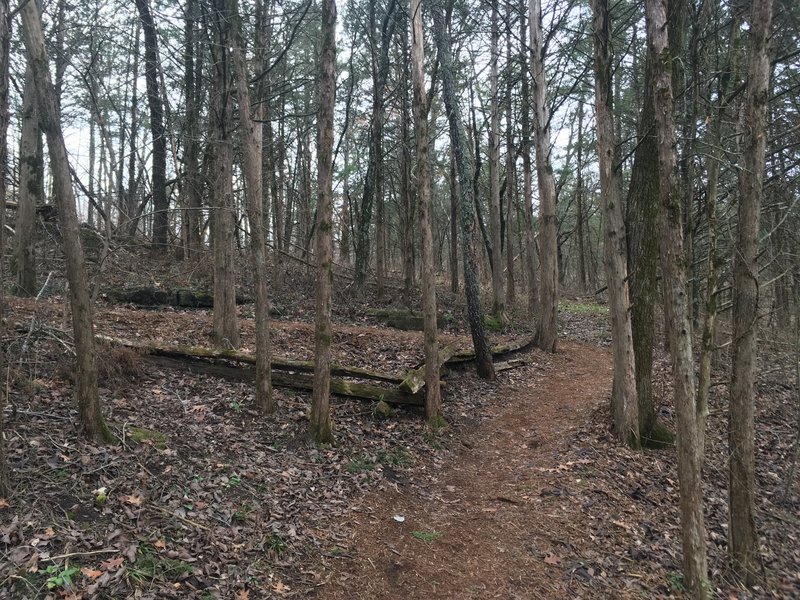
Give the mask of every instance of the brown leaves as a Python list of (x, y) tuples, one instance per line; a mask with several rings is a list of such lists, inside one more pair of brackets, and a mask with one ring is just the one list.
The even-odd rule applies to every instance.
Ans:
[(544, 563), (551, 565), (559, 565), (562, 559), (561, 557), (553, 554), (548, 554), (544, 559)]
[(118, 557), (107, 561), (100, 562), (100, 568), (110, 571), (115, 571), (119, 569), (125, 561), (125, 559), (123, 556)]

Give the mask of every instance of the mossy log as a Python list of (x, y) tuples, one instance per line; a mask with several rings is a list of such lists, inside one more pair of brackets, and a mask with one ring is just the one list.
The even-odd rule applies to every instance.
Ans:
[[(254, 365), (257, 357), (253, 354), (236, 350), (223, 350), (198, 346), (188, 346), (160, 343), (152, 341), (144, 342), (102, 335), (96, 335), (96, 340), (109, 344), (133, 348), (149, 354), (179, 358), (206, 359), (218, 359), (245, 363)], [(403, 377), (395, 374), (370, 370), (365, 368), (341, 365), (334, 363), (331, 367), (331, 375), (379, 381), (397, 384), (403, 382)], [(313, 361), (304, 361), (275, 356), (271, 356), (271, 365), (273, 370), (313, 373), (314, 367)]]
[[(425, 385), (425, 363), (422, 366), (409, 372), (405, 378), (399, 386), (400, 390), (414, 394), (419, 392)], [(440, 369), (456, 352), (456, 348), (452, 346), (439, 347), (438, 361)]]
[[(150, 355), (145, 359), (159, 366), (238, 381), (254, 382), (255, 370), (250, 366), (234, 366), (227, 364), (209, 362), (189, 356), (168, 356)], [(379, 386), (331, 378), (331, 393), (335, 395), (387, 403), (420, 406), (424, 405), (424, 396), (420, 394), (410, 394), (395, 388), (384, 388)], [(273, 386), (309, 390), (313, 389), (313, 375), (308, 373), (286, 372), (275, 370), (271, 372)]]

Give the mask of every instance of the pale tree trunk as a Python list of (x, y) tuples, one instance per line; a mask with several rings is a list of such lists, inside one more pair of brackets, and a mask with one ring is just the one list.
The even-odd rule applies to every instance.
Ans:
[(226, 0), (215, 0), (216, 33), (217, 43), (213, 48), (213, 74), (210, 105), (213, 130), (215, 169), (213, 190), (212, 225), (214, 256), (214, 284), (213, 331), (214, 343), (222, 347), (237, 348), (240, 344), (238, 320), (235, 299), (235, 240), (236, 214), (232, 185), (233, 151), (231, 135), (232, 105), (230, 90), (230, 67), (225, 50), (229, 45), (230, 23), (225, 6)]
[(43, 203), (43, 165), (40, 151), (40, 141), (41, 137), (35, 84), (33, 79), (30, 64), (26, 70), (21, 119), (21, 131), (19, 155), (19, 205), (15, 229), (15, 261), (16, 277), (15, 292), (22, 296), (33, 296), (37, 294), (35, 253), (36, 235), (36, 205)]
[[(11, 25), (10, 13), (8, 0), (0, 0), (0, 198), (5, 199), (7, 192), (6, 170), (7, 156), (7, 135), (9, 120), (9, 76)], [(7, 498), (10, 493), (5, 446), (4, 410), (6, 401), (6, 389), (4, 385), (0, 391), (0, 497)], [(5, 281), (5, 261), (0, 261), (0, 335), (5, 335), (6, 310)], [(5, 210), (0, 210), (0, 248), (5, 248)], [(4, 372), (7, 364), (7, 357), (4, 347), (0, 352), (0, 372)]]
[[(530, 127), (530, 97), (527, 73), (528, 59), (527, 44), (520, 42), (520, 61), (522, 68), (521, 100), (522, 104), (521, 117), (521, 150), (523, 166), (523, 215), (525, 231), (525, 266), (528, 284), (528, 309), (531, 319), (535, 319), (539, 312), (539, 292), (537, 284), (536, 257), (536, 248), (533, 221), (532, 206), (532, 177)], [(520, 40), (527, 40), (526, 21), (526, 0), (520, 0), (519, 12), (520, 30)]]
[(490, 67), (490, 118), (488, 160), (490, 191), (489, 214), (490, 225), (492, 264), (492, 283), (493, 301), (492, 310), (493, 314), (502, 320), (506, 319), (503, 272), (501, 222), (499, 159), (500, 140), (498, 83), (499, 75), (498, 65), (499, 61), (499, 19), (498, 0), (492, 0), (491, 28)]
[(451, 281), (451, 293), (458, 293), (459, 289), (458, 245), (458, 202), (460, 197), (454, 152), (451, 151), (450, 156), (450, 220), (450, 259)]
[(232, 72), (235, 79), (239, 106), (242, 167), (245, 180), (245, 191), (247, 211), (250, 228), (250, 256), (256, 300), (255, 308), (256, 358), (255, 396), (257, 406), (262, 413), (267, 414), (274, 412), (275, 406), (272, 393), (270, 355), (269, 304), (267, 281), (267, 268), (262, 189), (262, 111), (259, 105), (254, 119), (250, 114), (250, 96), (248, 86), (248, 74), (244, 54), (238, 0), (229, 0), (228, 8), (232, 26), (232, 31), (230, 51)]
[(164, 126), (164, 112), (160, 90), (158, 72), (159, 66), (156, 31), (148, 0), (135, 0), (142, 24), (145, 47), (145, 71), (148, 101), (150, 112), (150, 127), (153, 148), (152, 159), (153, 231), (153, 245), (156, 250), (165, 252), (169, 241), (168, 200), (166, 193), (166, 134)]
[(732, 339), (732, 377), (730, 391), (729, 435), (730, 457), (729, 489), (730, 527), (730, 551), (736, 568), (746, 585), (754, 585), (760, 567), (759, 544), (755, 523), (755, 449), (754, 414), (757, 353), (757, 329), (759, 288), (757, 255), (759, 223), (765, 165), (766, 127), (770, 71), (770, 36), (773, 13), (773, 0), (753, 0), (750, 21), (750, 55), (743, 118), (742, 152), (743, 167), (739, 172), (739, 197), (737, 239), (734, 253)]
[[(596, 127), (604, 236), (603, 245), (612, 330), (612, 341), (614, 376), (611, 405), (616, 435), (622, 443), (635, 447), (639, 446), (638, 405), (636, 394), (635, 369), (627, 274), (625, 232), (621, 198), (621, 184), (618, 166), (614, 164), (616, 148), (612, 92), (612, 62), (608, 0), (592, 0), (593, 13)], [(579, 116), (583, 109), (581, 104)]]
[(444, 101), (449, 123), (451, 146), (455, 158), (461, 197), (460, 210), (465, 289), (471, 334), (476, 357), (476, 369), (479, 376), (486, 379), (496, 379), (491, 351), (485, 329), (483, 310), (481, 306), (479, 276), (474, 244), (475, 217), (476, 213), (471, 159), (465, 135), (465, 130), (455, 86), (455, 77), (452, 52), (443, 10), (439, 0), (433, 0), (431, 7), (434, 25), (434, 36), (436, 41)]
[(433, 248), (432, 222), (431, 176), (428, 135), (427, 93), (425, 87), (424, 62), (424, 36), (422, 22), (422, 0), (411, 0), (410, 4), (412, 24), (411, 57), (411, 70), (413, 90), (413, 98), (412, 103), (416, 146), (417, 180), (417, 194), (419, 210), (421, 236), (422, 282), (422, 296), (424, 328), (425, 376), (426, 392), (425, 415), (430, 426), (437, 428), (442, 424), (441, 409), (441, 398), (439, 374), (439, 347), (437, 335), (436, 295)]
[(652, 59), (653, 77), (653, 96), (659, 164), (660, 192), (664, 213), (662, 245), (663, 263), (663, 278), (669, 318), (667, 330), (670, 334), (675, 405), (677, 420), (677, 444), (684, 582), (687, 591), (692, 598), (709, 598), (711, 591), (708, 576), (703, 506), (702, 471), (704, 456), (700, 426), (703, 420), (695, 400), (695, 382), (691, 330), (688, 308), (685, 259), (681, 219), (682, 199), (677, 179), (676, 143), (671, 75), (671, 56), (669, 50), (666, 12), (662, 0), (645, 0), (648, 44)]
[(555, 352), (557, 344), (558, 274), (557, 256), (558, 252), (555, 183), (550, 154), (550, 139), (549, 110), (547, 105), (546, 92), (547, 81), (544, 66), (544, 43), (542, 31), (542, 17), (541, 0), (531, 0), (529, 7), (531, 62), (531, 79), (533, 86), (532, 106), (536, 157), (536, 166), (539, 197), (540, 259), (540, 296), (541, 312), (537, 329), (537, 346), (546, 351)]
[(321, 7), (320, 53), (319, 67), (320, 71), (318, 98), (317, 124), (318, 128), (317, 156), (318, 164), (318, 190), (316, 236), (316, 256), (317, 264), (316, 287), (315, 338), (315, 358), (310, 426), (311, 437), (319, 443), (333, 443), (332, 423), (330, 415), (330, 384), (332, 332), (331, 317), (333, 242), (332, 234), (333, 220), (332, 188), (333, 160), (332, 154), (336, 81), (336, 45), (335, 38), (337, 14), (335, 0), (323, 0)]
[(25, 43), (37, 92), (40, 121), (46, 136), (50, 155), (50, 165), (66, 261), (66, 272), (69, 285), (73, 332), (76, 354), (76, 397), (79, 415), (79, 424), (86, 438), (99, 441), (111, 441), (113, 437), (103, 419), (97, 385), (97, 370), (93, 326), (93, 320), (84, 255), (80, 240), (80, 232), (68, 158), (61, 127), (55, 92), (51, 79), (39, 12), (34, 2), (26, 2), (21, 9), (22, 20)]

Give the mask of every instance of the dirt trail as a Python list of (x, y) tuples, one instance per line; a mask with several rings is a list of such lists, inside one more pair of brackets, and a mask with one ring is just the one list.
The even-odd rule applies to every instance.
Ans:
[[(541, 470), (559, 468), (559, 454), (567, 442), (566, 431), (585, 421), (596, 404), (608, 401), (611, 383), (611, 359), (606, 349), (569, 341), (562, 343), (558, 355), (532, 354), (539, 367), (530, 379), (500, 384), (487, 420), (472, 431), (459, 452), (433, 473), (415, 475), (415, 485), (400, 486), (365, 498), (355, 527), (349, 557), (331, 559), (329, 582), (318, 589), (317, 598), (335, 600), (424, 599), (517, 599), (575, 597), (561, 565), (561, 555), (589, 545), (580, 509), (563, 500), (564, 490), (547, 488)], [(424, 541), (411, 536), (413, 531), (440, 533), (436, 540)], [(394, 514), (406, 517), (402, 524), (393, 520)]]

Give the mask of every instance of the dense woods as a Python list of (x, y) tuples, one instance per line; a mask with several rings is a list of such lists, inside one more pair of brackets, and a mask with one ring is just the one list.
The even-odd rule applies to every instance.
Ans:
[[(708, 598), (733, 589), (781, 595), (765, 563), (760, 511), (759, 399), (779, 376), (800, 416), (800, 68), (800, 4), (792, 0), (528, 0), (248, 0), (59, 0), (13, 4), (0, 0), (0, 192), (6, 205), (0, 225), (0, 314), (5, 384), (0, 397), (0, 498), (13, 498), (20, 461), (4, 453), (20, 404), (18, 386), (42, 303), (57, 295), (63, 316), (43, 330), (69, 358), (76, 430), (88, 445), (125, 444), (130, 432), (105, 418), (107, 343), (225, 375), (241, 362), (255, 367), (233, 377), (253, 381), (258, 422), (280, 419), (286, 410), (272, 386), (308, 390), (305, 431), (318, 447), (335, 452), (339, 435), (330, 394), (373, 400), (381, 415), (393, 415), (393, 405), (422, 406), (427, 437), (449, 432), (451, 384), (439, 380), (465, 362), (485, 391), (503, 383), (502, 373), (528, 363), (505, 355), (537, 350), (537, 357), (574, 352), (563, 320), (566, 302), (599, 306), (609, 325), (612, 369), (604, 414), (616, 444), (645, 462), (659, 451), (675, 455), (679, 590), (692, 598)], [(119, 337), (100, 324), (119, 297), (129, 303), (199, 307), (210, 292), (207, 339), (178, 344)], [(336, 354), (343, 322), (359, 324), (365, 318), (420, 333), (413, 341), (421, 359), (389, 374), (380, 361), (386, 353), (405, 358), (412, 351), (371, 348), (349, 367)], [(707, 525), (710, 478), (707, 457), (711, 404), (725, 417), (727, 522), (722, 534)], [(797, 531), (796, 465), (800, 446), (800, 418), (780, 413), (790, 436), (783, 441), (780, 470), (792, 527)], [(314, 324), (288, 345), (282, 317)], [(730, 574), (708, 560), (710, 542), (728, 553)], [(188, 290), (167, 288), (179, 272)], [(293, 348), (310, 348), (301, 362)]]

